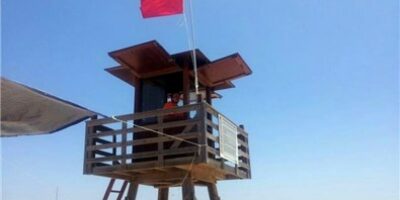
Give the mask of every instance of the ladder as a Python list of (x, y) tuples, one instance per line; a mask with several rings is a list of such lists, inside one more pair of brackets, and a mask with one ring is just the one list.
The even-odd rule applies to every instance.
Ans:
[(113, 187), (116, 180), (117, 179), (112, 178), (109, 183), (105, 193), (103, 197), (103, 200), (109, 200), (110, 194), (113, 193), (117, 193), (118, 195), (116, 200), (122, 200), (123, 195), (128, 184), (128, 180), (127, 182), (125, 179), (122, 185), (120, 190), (114, 190)]

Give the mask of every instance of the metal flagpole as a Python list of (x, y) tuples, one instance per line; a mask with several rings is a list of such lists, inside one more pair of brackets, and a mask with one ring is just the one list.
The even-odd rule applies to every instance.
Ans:
[(198, 75), (197, 64), (196, 52), (195, 45), (194, 25), (193, 16), (193, 11), (192, 0), (188, 0), (189, 14), (190, 14), (189, 19), (190, 17), (190, 28), (187, 20), (187, 15), (186, 17), (187, 11), (185, 13), (184, 17), (187, 31), (189, 44), (189, 48), (191, 49), (192, 60), (194, 72), (195, 82), (195, 91), (197, 96), (199, 93)]

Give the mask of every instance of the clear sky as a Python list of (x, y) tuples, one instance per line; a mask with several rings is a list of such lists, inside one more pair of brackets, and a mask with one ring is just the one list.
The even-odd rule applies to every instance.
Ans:
[[(220, 92), (224, 98), (215, 102), (215, 107), (235, 122), (244, 124), (250, 135), (253, 178), (249, 180), (219, 182), (218, 186), (222, 199), (245, 200), (399, 200), (399, 81), (399, 3), (395, 0), (266, 0), (262, 1), (210, 0), (194, 0), (196, 45), (212, 60), (238, 51), (254, 71), (251, 76), (235, 81), (236, 88)], [(2, 24), (2, 75), (97, 111), (110, 115), (126, 114), (132, 111), (133, 88), (102, 70), (117, 64), (106, 54), (113, 50), (156, 39), (171, 53), (187, 50), (188, 45), (182, 16), (176, 16), (143, 20), (139, 11), (139, 0), (2, 0), (1, 20)], [(100, 199), (105, 190), (108, 179), (82, 174), (84, 123), (51, 135), (2, 139), (2, 196), (4, 200), (55, 200), (55, 190), (59, 187), (59, 200), (77, 200)], [(150, 187), (141, 187), (137, 199), (156, 199), (156, 190)], [(205, 188), (197, 188), (198, 199), (207, 199)], [(174, 189), (170, 194), (171, 199), (180, 199), (180, 190)]]

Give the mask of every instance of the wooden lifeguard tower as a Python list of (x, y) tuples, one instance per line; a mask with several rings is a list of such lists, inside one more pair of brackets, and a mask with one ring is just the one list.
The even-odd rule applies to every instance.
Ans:
[[(106, 71), (135, 87), (134, 108), (134, 113), (112, 117), (94, 117), (86, 122), (86, 131), (84, 165), (84, 173), (107, 177), (111, 180), (103, 199), (108, 199), (111, 193), (116, 193), (116, 199), (122, 199), (125, 189), (129, 188), (125, 199), (132, 200), (136, 199), (136, 194), (139, 184), (149, 185), (158, 188), (158, 200), (168, 200), (168, 188), (181, 186), (184, 200), (195, 200), (194, 185), (207, 186), (211, 200), (219, 200), (216, 184), (219, 180), (247, 179), (251, 178), (250, 158), (249, 153), (248, 136), (242, 125), (238, 126), (212, 107), (212, 99), (218, 95), (215, 91), (234, 87), (231, 80), (251, 74), (250, 69), (238, 53), (211, 62), (200, 50), (196, 50), (200, 95), (194, 95), (194, 73), (192, 63), (191, 51), (184, 52), (171, 55), (156, 41), (151, 41), (112, 52), (108, 54), (118, 62), (119, 66), (106, 69)], [(162, 109), (170, 94), (177, 92), (183, 94), (183, 104), (173, 109)], [(123, 183), (119, 190), (113, 189), (114, 182), (120, 178)], [(184, 117), (167, 121), (168, 116), (178, 114)]]

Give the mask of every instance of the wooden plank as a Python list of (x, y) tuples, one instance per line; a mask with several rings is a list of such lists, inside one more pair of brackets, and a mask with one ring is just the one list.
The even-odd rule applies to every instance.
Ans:
[[(197, 118), (192, 118), (194, 119), (180, 120), (181, 121), (166, 122), (158, 124), (147, 125), (143, 126), (146, 127), (148, 129), (155, 130), (165, 128), (169, 128), (173, 127), (193, 125), (197, 123), (200, 120)], [(119, 130), (109, 131), (107, 131), (95, 134), (96, 135), (92, 135), (92, 137), (102, 137), (120, 134), (122, 133), (122, 130), (120, 128)], [(150, 131), (139, 127), (134, 127), (136, 128), (128, 128), (127, 131), (129, 133), (135, 132), (136, 133), (147, 131)]]
[[(195, 118), (193, 119), (183, 120), (171, 122), (164, 122), (164, 123), (148, 125), (144, 126), (145, 127), (148, 129), (154, 130), (168, 128), (181, 126), (185, 126), (195, 125), (198, 121), (199, 123), (199, 119)], [(91, 135), (91, 137), (103, 137), (117, 135), (122, 133), (122, 129), (118, 129), (120, 130), (108, 131), (102, 132)], [(148, 131), (148, 130), (142, 128), (136, 127), (134, 128), (128, 128), (127, 127), (126, 132), (129, 133), (135, 132), (136, 133)]]
[[(177, 140), (169, 137), (164, 136), (166, 137), (158, 138), (150, 138), (135, 140), (132, 143), (132, 145), (137, 145), (150, 144), (155, 143), (159, 141), (166, 142), (170, 141), (174, 141)], [(189, 139), (196, 138), (199, 133), (197, 132), (192, 132), (188, 133), (184, 133), (175, 135), (172, 136), (179, 138), (184, 139)]]
[(208, 163), (213, 166), (222, 170), (226, 173), (229, 174), (234, 175), (236, 176), (235, 172), (235, 168), (225, 164), (222, 162), (218, 160), (211, 159), (210, 158)]
[[(94, 134), (93, 134), (89, 137), (96, 138), (110, 136), (117, 135), (122, 133), (122, 129), (116, 129), (118, 130), (105, 131)], [(129, 129), (127, 129), (126, 132), (131, 132), (134, 130), (131, 128)]]
[(93, 142), (97, 143), (106, 144), (110, 144), (113, 142), (109, 141), (99, 138), (93, 138)]
[(214, 148), (209, 147), (208, 149), (207, 147), (207, 150), (208, 152), (213, 154), (217, 156), (219, 156), (219, 150), (218, 150)]
[(199, 147), (186, 147), (182, 148), (165, 150), (162, 152), (155, 151), (139, 153), (128, 154), (125, 156), (111, 156), (107, 157), (97, 158), (88, 159), (87, 162), (88, 163), (94, 163), (110, 161), (115, 161), (121, 159), (123, 159), (127, 157), (135, 159), (141, 158), (152, 157), (157, 157), (159, 154), (164, 155), (184, 154), (187, 153), (193, 153), (197, 152), (198, 148)]
[(188, 173), (184, 170), (178, 169), (174, 168), (176, 169), (169, 171), (171, 172), (149, 172), (141, 174), (136, 175), (134, 178), (136, 182), (157, 181), (160, 181), (174, 179), (179, 178), (177, 179), (181, 179)]
[[(187, 125), (182, 132), (182, 134), (184, 134), (188, 132), (190, 130), (197, 125), (198, 128), (200, 124), (201, 123), (197, 123), (195, 124), (191, 125), (193, 126)], [(183, 142), (179, 140), (175, 140), (171, 146), (170, 149), (174, 149), (179, 147), (178, 146)], [(202, 132), (200, 131), (197, 133), (202, 134)], [(197, 135), (196, 136), (197, 138)]]
[[(152, 144), (161, 141), (163, 142), (174, 141), (175, 139), (168, 137), (164, 137), (160, 138), (157, 137), (153, 138), (140, 139), (132, 141), (127, 141), (126, 144), (127, 146), (136, 145)], [(87, 147), (87, 151), (91, 151), (105, 149), (117, 147), (121, 147), (123, 145), (122, 142), (117, 142), (119, 143), (113, 143), (101, 145), (91, 145)], [(177, 137), (183, 139), (190, 139), (195, 138), (199, 135), (198, 134), (197, 132), (191, 132), (193, 133), (189, 133), (174, 135), (174, 137)]]
[(111, 131), (114, 129), (101, 125), (97, 125), (99, 126), (94, 126), (94, 131)]
[(206, 104), (206, 109), (207, 113), (211, 114), (213, 116), (218, 117), (218, 116), (220, 113), (210, 106), (211, 105)]
[[(145, 118), (163, 116), (171, 114), (186, 112), (198, 110), (200, 106), (200, 104), (190, 104), (170, 109), (159, 109), (131, 114), (116, 116), (117, 119), (125, 121), (130, 121), (137, 120)], [(119, 121), (112, 118), (104, 118), (100, 119), (92, 120), (88, 121), (88, 126), (93, 126), (106, 124), (113, 123), (118, 123)]]
[[(113, 166), (97, 167), (93, 169), (93, 173), (91, 174), (102, 174), (112, 172), (117, 170), (121, 170), (130, 171), (140, 172), (140, 170), (144, 170), (155, 169), (159, 168), (158, 163), (157, 161), (145, 161), (143, 162), (137, 162), (132, 164), (128, 164), (122, 168), (119, 166)], [(187, 165), (191, 163), (194, 157), (190, 156), (186, 156), (188, 157), (183, 157), (168, 159), (164, 161), (164, 167), (174, 167), (178, 165)]]
[[(112, 177), (118, 177), (134, 181), (138, 183), (156, 186), (157, 187), (161, 187), (170, 186), (174, 184), (180, 184), (187, 173), (187, 170), (191, 169), (191, 175), (193, 182), (198, 183), (203, 183), (203, 185), (207, 185), (204, 183), (216, 183), (217, 180), (244, 179), (248, 176), (246, 171), (240, 170), (236, 175), (232, 170), (232, 172), (227, 169), (223, 169), (207, 164), (196, 164), (191, 167), (189, 162), (185, 163), (187, 164), (181, 165), (174, 163), (173, 167), (167, 168), (167, 172), (149, 170), (149, 168), (145, 168), (141, 171), (144, 173), (134, 173), (125, 170), (129, 169), (121, 169), (124, 171), (112, 171), (100, 173), (95, 174), (98, 175)], [(138, 172), (140, 171), (134, 170)], [(182, 169), (179, 171), (177, 170)]]
[(192, 125), (197, 123), (198, 121), (199, 123), (199, 119), (189, 119), (187, 120), (182, 120), (178, 121), (166, 122), (160, 124), (156, 124), (148, 125), (144, 126), (146, 129), (141, 128), (139, 127), (135, 127), (133, 130), (134, 133), (139, 132), (148, 131), (150, 130), (145, 130), (148, 129), (155, 130), (163, 128), (163, 129), (168, 128), (183, 126)]
[(246, 158), (247, 160), (249, 158), (249, 154), (240, 150), (239, 152), (238, 150), (238, 156), (240, 157), (241, 156)]
[(219, 143), (219, 138), (216, 136), (212, 135), (208, 133), (207, 134), (207, 138), (217, 143)]
[(211, 120), (207, 119), (206, 122), (206, 124), (212, 127), (213, 129), (218, 130), (219, 130), (219, 128), (218, 124), (213, 123)]
[(241, 162), (243, 163), (239, 163), (239, 166), (243, 168), (249, 169), (250, 166), (248, 164)]
[(99, 150), (96, 150), (92, 152), (96, 155), (107, 156), (111, 156), (115, 155), (112, 153)]
[(246, 149), (248, 146), (249, 145), (245, 142), (241, 140), (238, 140), (238, 144), (241, 146), (245, 147)]
[(246, 138), (248, 138), (248, 133), (246, 132), (241, 128), (240, 127), (239, 125), (239, 129), (237, 130), (239, 130), (238, 134), (241, 135), (242, 135)]
[(135, 171), (143, 169), (147, 169), (156, 168), (158, 167), (156, 161), (143, 161), (145, 162), (140, 162), (132, 164), (128, 164), (122, 168), (118, 167), (120, 166), (113, 166), (97, 167), (93, 169), (93, 174), (102, 174), (109, 173), (115, 171), (121, 170), (130, 171)]

